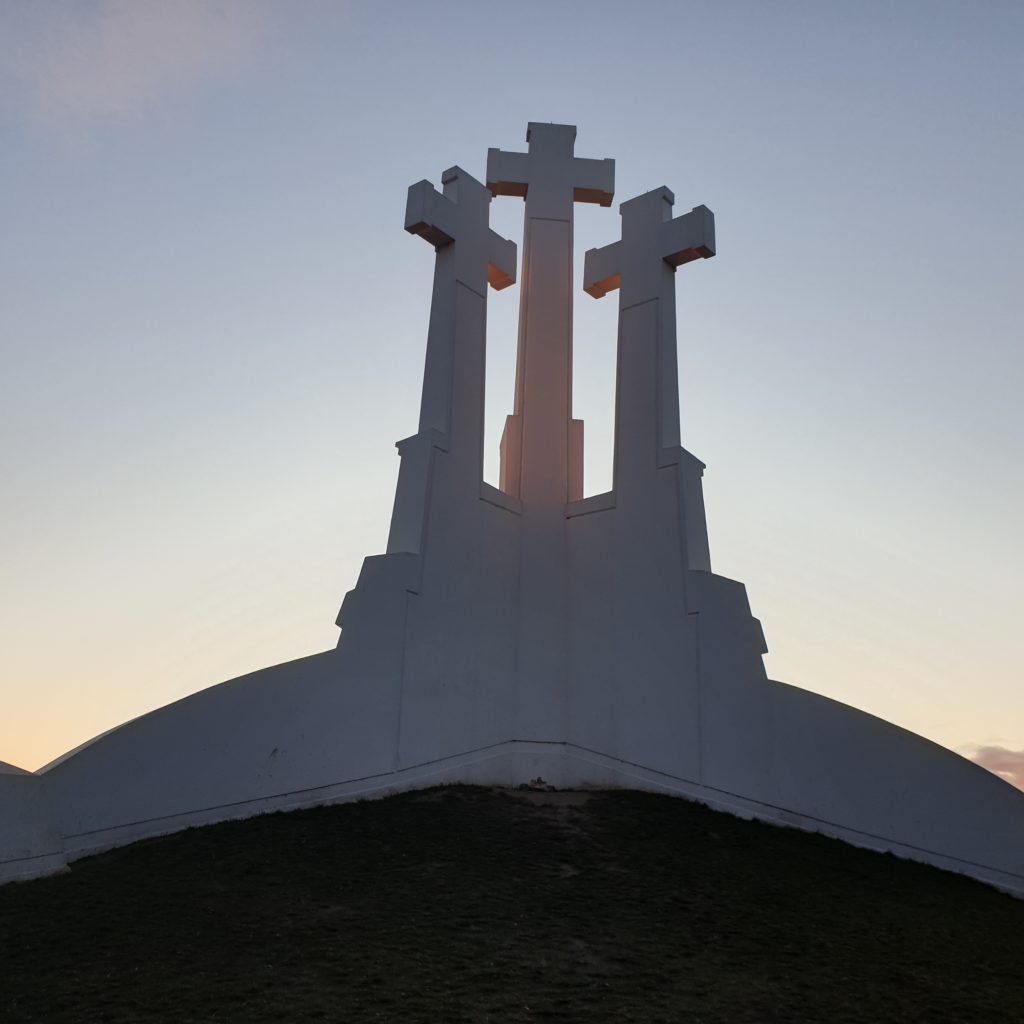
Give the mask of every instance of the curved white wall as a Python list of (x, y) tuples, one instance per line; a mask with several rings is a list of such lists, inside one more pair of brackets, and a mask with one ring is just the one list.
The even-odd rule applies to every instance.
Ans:
[(52, 873), (64, 869), (67, 863), (59, 830), (47, 801), (41, 780), (37, 776), (0, 761), (0, 882), (29, 878)]
[(4, 820), (0, 881), (60, 871), (67, 859), (190, 826), (271, 811), (358, 798), (446, 782), (518, 785), (538, 776), (563, 786), (625, 786), (673, 793), (742, 815), (813, 830), (976, 877), (1024, 896), (1024, 794), (958, 755), (862, 712), (784, 684), (766, 681), (765, 762), (740, 759), (723, 772), (720, 759), (696, 759), (681, 744), (653, 758), (637, 747), (611, 753), (579, 742), (501, 738), (480, 747), (452, 747), (447, 756), (417, 761), (396, 756), (400, 712), (396, 693), (376, 680), (347, 677), (339, 652), (327, 652), (222, 684), (147, 715), (97, 739), (43, 774), (0, 773), (0, 820)]

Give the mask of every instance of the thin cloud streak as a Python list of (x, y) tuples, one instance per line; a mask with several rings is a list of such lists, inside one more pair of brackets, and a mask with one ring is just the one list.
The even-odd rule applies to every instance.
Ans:
[(1001, 746), (983, 746), (978, 748), (971, 759), (981, 766), (998, 775), (1006, 781), (1024, 791), (1024, 750), (1014, 751)]
[(267, 21), (268, 5), (258, 0), (101, 0), (89, 5), (15, 3), (5, 8), (0, 20), (0, 67), (5, 75), (20, 85), (25, 112), (31, 119), (53, 126), (99, 119), (136, 117), (160, 99), (190, 88), (237, 66), (253, 49)]

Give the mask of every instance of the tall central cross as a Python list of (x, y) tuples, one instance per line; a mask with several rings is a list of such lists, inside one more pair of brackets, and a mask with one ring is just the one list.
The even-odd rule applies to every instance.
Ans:
[(521, 499), (517, 708), (515, 732), (541, 740), (565, 735), (567, 714), (568, 557), (566, 503), (582, 497), (582, 422), (572, 420), (572, 291), (574, 202), (612, 203), (614, 188), (614, 161), (574, 157), (575, 126), (529, 123), (527, 153), (510, 153), (492, 149), (488, 153), (487, 184), (494, 195), (514, 195), (526, 199), (514, 412), (508, 417), (502, 439), (501, 489)]
[(501, 487), (530, 505), (557, 507), (582, 496), (582, 424), (571, 416), (572, 366), (572, 285), (573, 209), (575, 201), (611, 205), (614, 191), (614, 161), (574, 157), (575, 126), (530, 122), (527, 133), (528, 153), (488, 150), (487, 184), (494, 196), (519, 196), (525, 199), (519, 330), (514, 406), (502, 439)]

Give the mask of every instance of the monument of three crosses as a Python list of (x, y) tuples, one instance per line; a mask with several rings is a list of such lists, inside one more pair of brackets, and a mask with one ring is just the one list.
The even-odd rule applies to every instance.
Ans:
[[(409, 189), (405, 226), (436, 249), (419, 430), (399, 443), (400, 470), (386, 554), (369, 557), (340, 611), (338, 648), (214, 686), (108, 732), (35, 774), (7, 768), (0, 775), (0, 880), (48, 873), (89, 852), (208, 822), (455, 781), (517, 786), (539, 776), (558, 787), (628, 787), (676, 794), (746, 817), (796, 826), (964, 873), (1024, 896), (1024, 794), (971, 762), (886, 722), (813, 693), (766, 679), (765, 642), (741, 584), (712, 573), (702, 495), (703, 464), (680, 444), (675, 312), (676, 268), (715, 254), (714, 216), (703, 205), (675, 217), (673, 192), (661, 187), (622, 203), (620, 238), (609, 215), (609, 244), (586, 254), (583, 290), (597, 299), (617, 291), (619, 305), (613, 489), (583, 497), (583, 424), (572, 416), (573, 204), (613, 202), (614, 162), (576, 157), (574, 126), (531, 123), (525, 152), (489, 151), (485, 185), (457, 166), (443, 173), (441, 193), (424, 180)], [(525, 200), (515, 398), (501, 441), (500, 488), (482, 480), (487, 290), (515, 284), (517, 248), (488, 227), (491, 198)]]

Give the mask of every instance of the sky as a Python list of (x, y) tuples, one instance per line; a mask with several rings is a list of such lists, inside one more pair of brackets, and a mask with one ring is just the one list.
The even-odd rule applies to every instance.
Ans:
[[(0, 759), (32, 769), (114, 725), (218, 681), (335, 645), (335, 615), (365, 556), (384, 551), (398, 462), (393, 443), (416, 430), (433, 262), (431, 248), (402, 230), (407, 186), (456, 164), (483, 179), (488, 146), (523, 151), (528, 120), (577, 124), (577, 156), (616, 158), (616, 203), (663, 184), (675, 191), (677, 214), (703, 202), (716, 213), (718, 256), (682, 268), (677, 276), (682, 443), (707, 464), (704, 482), (714, 571), (742, 581), (768, 638), (768, 675), (862, 708), (973, 757), (1024, 788), (1024, 655), (1019, 641), (1024, 571), (1024, 287), (1024, 7), (1015, 2), (521, 2), (512, 9), (465, 3), (181, 0), (4, 1), (0, 19)], [(574, 414), (587, 422), (586, 493), (610, 487), (616, 303), (581, 291), (582, 252), (619, 237), (616, 210), (577, 205)], [(498, 434), (511, 404), (518, 287), (489, 295), (486, 478), (496, 483)], [(519, 241), (523, 203), (507, 197), (492, 203), (492, 227)]]

